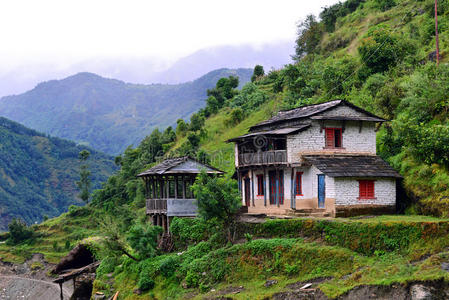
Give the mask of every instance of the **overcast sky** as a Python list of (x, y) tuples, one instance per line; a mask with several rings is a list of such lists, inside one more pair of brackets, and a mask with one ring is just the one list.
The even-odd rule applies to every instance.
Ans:
[(294, 41), (296, 33), (296, 22), (310, 13), (318, 14), (322, 8), (338, 1), (324, 0), (307, 1), (299, 0), (229, 0), (225, 1), (207, 0), (161, 0), (157, 1), (143, 0), (28, 0), (1, 0), (0, 5), (0, 78), (4, 78), (13, 71), (14, 76), (37, 76), (36, 70), (51, 69), (62, 70), (76, 64), (86, 65), (85, 61), (100, 59), (111, 61), (122, 59), (145, 60), (159, 63), (163, 66), (200, 49), (221, 45), (238, 45), (245, 44), (258, 45), (289, 40)]

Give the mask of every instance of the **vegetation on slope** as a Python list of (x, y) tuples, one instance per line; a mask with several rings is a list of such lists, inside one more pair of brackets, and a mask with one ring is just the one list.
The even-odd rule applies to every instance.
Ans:
[[(262, 298), (288, 289), (287, 284), (325, 277), (319, 288), (328, 296), (336, 297), (356, 286), (367, 284), (385, 285), (439, 279), (449, 281), (448, 273), (442, 269), (442, 263), (449, 261), (448, 219), (420, 216), (387, 216), (364, 219), (348, 219), (324, 220), (320, 219), (274, 220), (258, 224), (241, 224), (238, 228), (238, 242), (233, 245), (228, 243), (229, 238), (223, 233), (223, 225), (219, 220), (189, 219), (175, 219), (171, 225), (175, 248), (170, 254), (154, 251), (151, 231), (145, 220), (143, 186), (134, 176), (165, 157), (189, 154), (227, 171), (229, 182), (234, 168), (233, 144), (225, 144), (226, 139), (245, 133), (249, 127), (280, 110), (337, 98), (345, 99), (391, 121), (379, 127), (377, 145), (379, 154), (401, 172), (407, 192), (415, 202), (407, 212), (430, 213), (441, 217), (449, 215), (448, 201), (440, 198), (447, 195), (449, 181), (447, 141), (449, 137), (447, 118), (448, 104), (446, 97), (449, 75), (449, 67), (446, 63), (448, 29), (443, 25), (449, 21), (449, 4), (440, 0), (441, 43), (443, 59), (438, 69), (432, 59), (433, 1), (350, 0), (324, 9), (319, 20), (311, 16), (300, 26), (295, 63), (262, 76), (260, 68), (251, 81), (238, 92), (235, 77), (222, 78), (208, 92), (207, 106), (191, 116), (190, 121), (178, 120), (176, 131), (169, 127), (162, 132), (155, 130), (136, 148), (129, 148), (115, 160), (122, 166), (94, 196), (90, 210), (102, 213), (104, 217), (114, 216), (113, 229), (116, 243), (138, 259), (134, 259), (120, 251), (108, 251), (107, 243), (99, 257), (102, 261), (93, 287), (110, 295), (117, 289), (125, 299), (197, 297), (227, 295), (230, 286), (244, 286), (236, 298)], [(146, 258), (141, 256), (141, 244), (134, 241), (140, 241), (151, 250)], [(267, 279), (277, 279), (279, 283), (267, 289), (263, 285)], [(102, 226), (95, 234), (109, 236), (111, 230)]]
[(82, 204), (81, 200), (77, 198), (78, 191), (75, 183), (79, 178), (80, 162), (77, 156), (81, 150), (88, 149), (91, 153), (88, 163), (91, 174), (93, 188), (99, 188), (101, 183), (116, 170), (112, 157), (85, 147), (77, 146), (75, 143), (57, 138), (49, 137), (4, 118), (0, 118), (0, 230), (5, 230), (13, 217), (20, 218), (28, 223), (41, 222), (45, 216), (50, 217), (57, 216), (66, 211), (70, 204)]
[(116, 155), (123, 152), (126, 147), (132, 144), (136, 145), (152, 130), (157, 127), (162, 128), (174, 125), (178, 118), (186, 119), (194, 112), (203, 107), (206, 96), (205, 91), (213, 86), (217, 80), (223, 77), (233, 75), (240, 77), (242, 83), (249, 81), (251, 74), (251, 69), (220, 69), (211, 72), (191, 82), (173, 85), (163, 84), (142, 85), (136, 84), (130, 84), (117, 80), (103, 78), (97, 75), (89, 73), (80, 73), (64, 79), (45, 82), (38, 85), (34, 89), (23, 94), (0, 98), (0, 114), (34, 129), (62, 138), (69, 139), (90, 146), (103, 152)]

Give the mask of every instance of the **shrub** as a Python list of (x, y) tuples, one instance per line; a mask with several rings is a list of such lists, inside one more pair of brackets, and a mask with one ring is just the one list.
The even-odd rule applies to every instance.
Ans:
[(155, 285), (155, 283), (153, 279), (149, 277), (145, 276), (141, 276), (138, 283), (138, 286), (141, 291), (147, 291), (153, 289)]
[(376, 7), (382, 11), (385, 11), (390, 9), (396, 5), (396, 4), (395, 0), (375, 0)]
[(25, 222), (19, 219), (14, 218), (8, 225), (9, 232), (9, 236), (7, 242), (9, 244), (14, 245), (19, 243), (30, 239), (34, 236), (34, 232), (33, 229), (28, 226), (27, 226)]
[(127, 240), (132, 249), (142, 258), (154, 257), (156, 254), (157, 241), (158, 235), (162, 232), (162, 228), (158, 226), (154, 226), (149, 224), (136, 224), (131, 227), (127, 236)]

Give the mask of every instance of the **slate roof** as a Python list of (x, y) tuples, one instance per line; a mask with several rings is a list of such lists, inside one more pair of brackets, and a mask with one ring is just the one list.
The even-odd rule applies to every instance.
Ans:
[(261, 122), (251, 127), (249, 131), (256, 131), (260, 127), (266, 125), (278, 123), (285, 121), (304, 118), (310, 117), (323, 112), (340, 105), (346, 105), (358, 111), (362, 112), (368, 116), (374, 118), (372, 121), (382, 122), (387, 120), (378, 117), (373, 114), (358, 107), (346, 101), (342, 100), (335, 100), (317, 104), (303, 106), (289, 110), (283, 111), (279, 111), (276, 115), (269, 119)]
[[(215, 168), (211, 166), (200, 162), (188, 156), (180, 157), (166, 159), (161, 163), (137, 175), (137, 177), (148, 175), (157, 175), (179, 173), (176, 171), (170, 172), (170, 170), (190, 160), (210, 170), (207, 170), (207, 173), (223, 174), (224, 172)], [(201, 172), (201, 168), (199, 168), (189, 170), (189, 174), (190, 173), (196, 174)], [(185, 173), (187, 172), (182, 172)]]
[(401, 178), (402, 176), (380, 157), (373, 155), (304, 155), (303, 157), (305, 161), (317, 167), (323, 173), (331, 177), (386, 177)]
[(233, 142), (246, 139), (252, 138), (258, 136), (272, 136), (281, 135), (281, 136), (289, 134), (298, 132), (307, 128), (310, 127), (310, 124), (305, 124), (295, 127), (291, 127), (283, 128), (272, 130), (265, 131), (251, 132), (247, 134), (227, 140), (227, 142)]

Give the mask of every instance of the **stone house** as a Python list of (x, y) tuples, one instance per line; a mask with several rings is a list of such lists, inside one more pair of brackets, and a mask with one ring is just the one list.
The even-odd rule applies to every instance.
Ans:
[(249, 129), (249, 133), (229, 140), (235, 143), (235, 167), (242, 195), (242, 202), (250, 214), (284, 214), (330, 216), (345, 216), (354, 214), (395, 212), (396, 202), (396, 180), (401, 177), (397, 172), (376, 154), (376, 129), (385, 120), (343, 100), (336, 100), (319, 104), (299, 107), (291, 110), (281, 111), (270, 119), (259, 123)]

